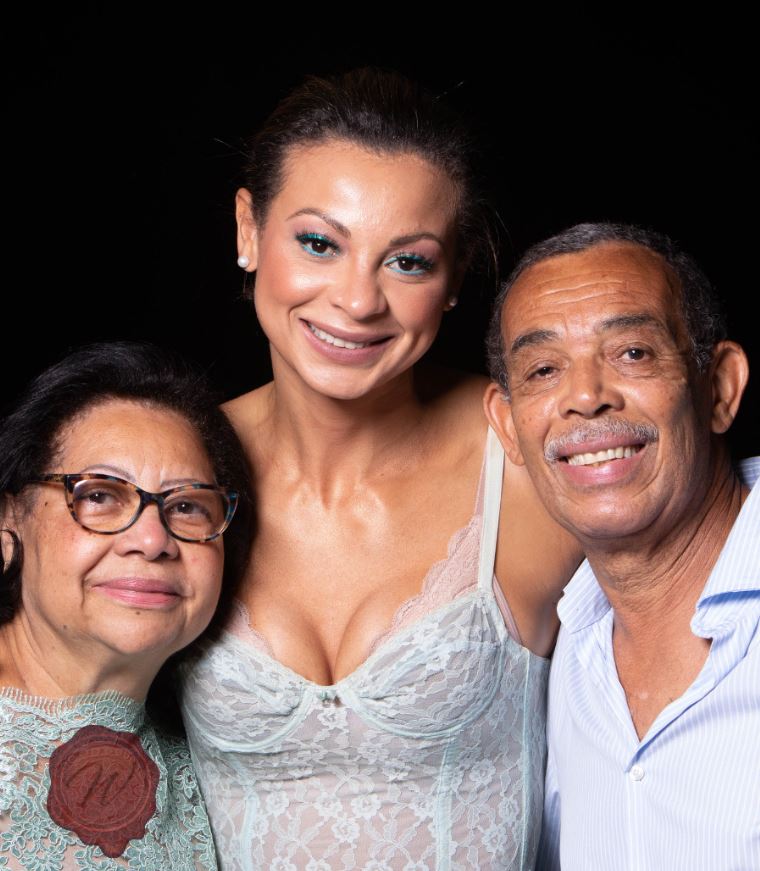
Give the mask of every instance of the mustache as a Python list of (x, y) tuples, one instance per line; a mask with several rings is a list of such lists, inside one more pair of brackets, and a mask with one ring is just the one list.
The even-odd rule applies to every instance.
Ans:
[(623, 438), (632, 443), (646, 444), (658, 441), (659, 433), (657, 427), (651, 424), (635, 423), (623, 419), (612, 418), (587, 422), (566, 433), (552, 439), (545, 444), (544, 455), (546, 460), (550, 462), (555, 461), (568, 454), (574, 453), (573, 448), (585, 442), (606, 437)]

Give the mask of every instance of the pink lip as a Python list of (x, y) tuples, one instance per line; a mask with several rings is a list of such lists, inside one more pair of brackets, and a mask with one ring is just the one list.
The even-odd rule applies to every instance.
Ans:
[[(353, 334), (323, 326), (313, 321), (306, 321), (302, 319), (301, 322), (306, 340), (312, 348), (322, 356), (334, 362), (360, 365), (373, 362), (383, 354), (391, 337), (387, 335)], [(369, 342), (374, 343), (363, 348), (353, 349), (343, 348), (332, 345), (316, 336), (309, 327), (310, 323), (319, 329), (345, 341), (349, 341), (358, 343)]]
[(152, 579), (130, 577), (112, 579), (96, 584), (93, 588), (110, 598), (128, 605), (150, 608), (164, 608), (168, 605), (174, 605), (182, 598), (175, 584)]
[[(642, 457), (647, 453), (647, 445), (628, 458), (623, 458), (602, 462), (600, 466), (590, 465), (571, 465), (563, 460), (558, 460), (551, 463), (552, 467), (564, 478), (573, 485), (582, 487), (607, 486), (625, 482), (635, 471), (642, 461)], [(604, 440), (589, 442), (582, 445), (573, 446), (572, 454), (583, 453), (592, 453), (602, 450), (630, 445), (630, 441), (622, 441), (618, 439), (608, 441)]]
[(369, 332), (360, 332), (362, 333), (351, 332), (312, 320), (307, 320), (301, 319), (308, 329), (309, 324), (337, 338), (347, 341), (358, 343), (370, 342), (374, 343), (391, 338), (387, 333)]

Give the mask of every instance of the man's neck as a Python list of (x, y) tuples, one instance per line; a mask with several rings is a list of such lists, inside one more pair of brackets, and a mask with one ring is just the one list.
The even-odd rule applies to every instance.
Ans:
[(679, 521), (664, 529), (651, 528), (619, 542), (612, 549), (606, 541), (604, 547), (596, 548), (593, 542), (585, 542), (588, 560), (614, 611), (616, 624), (635, 626), (652, 622), (661, 627), (665, 615), (670, 615), (668, 622), (672, 622), (674, 612), (688, 611), (689, 619), (740, 511), (748, 492), (727, 461), (716, 465), (701, 500), (697, 500)]
[(717, 467), (703, 498), (682, 521), (664, 534), (636, 537), (636, 541), (622, 543), (614, 550), (595, 552), (590, 547), (587, 556), (599, 583), (611, 604), (614, 616), (612, 644), (618, 677), (625, 692), (633, 724), (639, 738), (643, 737), (663, 708), (682, 695), (694, 681), (702, 668), (710, 650), (710, 640), (694, 636), (690, 624), (699, 598), (738, 515), (747, 492), (727, 462)]

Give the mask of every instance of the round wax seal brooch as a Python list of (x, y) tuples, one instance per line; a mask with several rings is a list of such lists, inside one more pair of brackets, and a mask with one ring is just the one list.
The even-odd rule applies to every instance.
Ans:
[(50, 786), (47, 802), (48, 812), (55, 823), (75, 833), (85, 844), (98, 846), (107, 857), (115, 858), (124, 852), (130, 839), (141, 839), (145, 833), (145, 826), (156, 811), (156, 794), (159, 778), (158, 768), (146, 753), (138, 737), (132, 733), (115, 731), (101, 726), (91, 725), (82, 728), (69, 740), (54, 750), (49, 762)]

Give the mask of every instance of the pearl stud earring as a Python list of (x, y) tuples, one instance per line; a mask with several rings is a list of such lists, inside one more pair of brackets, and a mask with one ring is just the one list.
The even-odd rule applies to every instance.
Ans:
[(250, 262), (249, 257), (242, 255), (237, 258), (237, 264), (240, 268), (244, 269), (249, 266)]
[(457, 305), (458, 301), (458, 297), (452, 295), (447, 301), (446, 308), (449, 310), (453, 309)]

